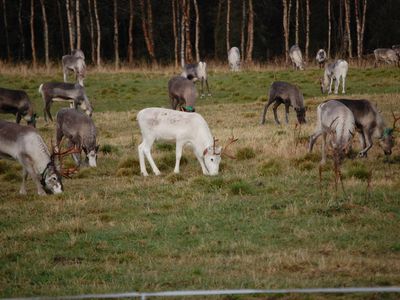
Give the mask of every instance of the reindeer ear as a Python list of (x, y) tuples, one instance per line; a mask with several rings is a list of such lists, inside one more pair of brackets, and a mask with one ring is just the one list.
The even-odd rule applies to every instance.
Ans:
[(205, 148), (203, 152), (203, 156), (205, 156), (208, 152), (208, 148)]

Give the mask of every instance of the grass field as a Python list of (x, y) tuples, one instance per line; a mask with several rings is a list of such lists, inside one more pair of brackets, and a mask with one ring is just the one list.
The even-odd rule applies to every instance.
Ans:
[[(71, 179), (63, 179), (65, 193), (55, 196), (38, 197), (33, 182), (29, 180), (27, 197), (18, 195), (21, 169), (15, 161), (0, 160), (0, 297), (12, 297), (138, 291), (189, 289), (340, 287), (400, 285), (400, 142), (396, 145), (390, 160), (386, 159), (376, 142), (366, 159), (346, 159), (342, 167), (343, 187), (335, 188), (332, 162), (324, 166), (320, 181), (318, 170), (320, 156), (319, 141), (312, 154), (307, 154), (307, 141), (315, 126), (316, 106), (327, 98), (322, 96), (316, 81), (322, 72), (316, 68), (302, 72), (280, 69), (256, 69), (233, 74), (210, 66), (209, 80), (213, 96), (198, 100), (197, 110), (207, 121), (214, 135), (224, 142), (232, 133), (240, 139), (232, 148), (237, 160), (223, 158), (218, 177), (203, 177), (199, 163), (188, 148), (184, 151), (179, 175), (173, 174), (175, 158), (174, 145), (159, 143), (153, 147), (153, 156), (163, 175), (144, 178), (139, 175), (137, 147), (141, 139), (135, 116), (140, 109), (152, 106), (169, 106), (166, 87), (168, 79), (176, 72), (171, 68), (150, 71), (140, 70), (115, 72), (90, 70), (85, 85), (95, 110), (93, 118), (98, 129), (101, 151), (96, 169), (83, 168)], [(369, 99), (377, 103), (388, 124), (392, 124), (391, 109), (400, 115), (400, 72), (398, 68), (350, 69), (347, 84), (347, 97)], [(307, 108), (307, 125), (295, 130), (295, 113), (290, 110), (289, 125), (276, 126), (272, 120), (272, 111), (268, 111), (266, 126), (258, 125), (261, 111), (270, 85), (274, 80), (284, 80), (297, 84), (303, 91)], [(0, 74), (0, 86), (27, 90), (40, 116), (38, 130), (48, 143), (54, 135), (54, 123), (46, 124), (43, 119), (43, 104), (36, 89), (45, 81), (63, 80), (61, 72), (20, 72), (16, 69)], [(383, 295), (353, 295), (352, 298), (380, 299)], [(52, 108), (53, 117), (61, 105), (55, 104)], [(397, 295), (385, 295), (385, 299), (395, 299)], [(299, 296), (285, 296), (284, 299), (299, 299)], [(12, 115), (0, 115), (9, 120), (14, 120)], [(360, 149), (355, 137), (353, 149)], [(283, 106), (279, 111), (283, 122)]]

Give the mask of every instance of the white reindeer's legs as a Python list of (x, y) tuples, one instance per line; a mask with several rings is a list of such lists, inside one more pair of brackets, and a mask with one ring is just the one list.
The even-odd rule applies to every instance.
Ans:
[(346, 76), (342, 76), (342, 94), (345, 94), (345, 84)]
[(67, 72), (69, 71), (64, 70), (63, 73), (63, 78), (64, 82), (67, 82)]
[(321, 152), (322, 158), (320, 164), (325, 164), (326, 162), (326, 154), (325, 150), (326, 146), (326, 141), (327, 133), (325, 133), (327, 132), (323, 133), (323, 137), (321, 147)]
[(177, 142), (176, 145), (176, 162), (174, 170), (174, 173), (179, 173), (180, 160), (182, 155), (183, 145), (181, 142)]
[(205, 165), (203, 158), (203, 156), (198, 153), (195, 152), (196, 157), (200, 164), (202, 169), (203, 174), (205, 175), (209, 175), (209, 173)]
[(46, 195), (46, 193), (43, 188), (39, 178), (38, 179), (38, 175), (35, 172), (33, 167), (31, 163), (32, 161), (30, 157), (22, 157), (20, 163), (24, 166), (23, 169), (23, 179), (20, 191), (21, 194), (25, 191), (26, 194), (25, 183), (27, 176), (28, 172), (32, 179), (35, 183), (37, 187), (38, 196), (39, 195)]
[(156, 176), (161, 174), (154, 161), (152, 157), (150, 152), (152, 144), (153, 144), (154, 140), (150, 142), (146, 141), (143, 141), (139, 146), (138, 148), (139, 152), (139, 158), (140, 162), (141, 172), (144, 176), (148, 176), (145, 165), (144, 156), (142, 155), (145, 155), (150, 164), (151, 167)]
[(335, 79), (335, 83), (334, 94), (338, 94), (338, 90), (340, 81), (340, 77)]
[(329, 91), (328, 94), (331, 94), (332, 92), (333, 77), (334, 76), (331, 76), (330, 81)]

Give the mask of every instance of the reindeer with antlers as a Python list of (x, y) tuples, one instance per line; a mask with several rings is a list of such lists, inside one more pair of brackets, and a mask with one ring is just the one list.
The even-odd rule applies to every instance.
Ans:
[(56, 163), (56, 159), (68, 154), (74, 153), (73, 148), (62, 153), (50, 153), (47, 146), (35, 128), (25, 126), (5, 121), (0, 121), (0, 157), (15, 159), (23, 166), (22, 182), (19, 193), (25, 195), (26, 193), (25, 183), (28, 175), (29, 174), (37, 186), (37, 191), (39, 195), (54, 194), (62, 193), (63, 187), (61, 179), (61, 175), (66, 175), (60, 165)]
[(231, 144), (237, 141), (237, 139), (231, 138), (225, 147), (216, 146), (217, 141), (212, 135), (207, 123), (201, 115), (197, 113), (189, 113), (161, 108), (147, 108), (140, 111), (137, 115), (137, 119), (142, 135), (143, 141), (138, 147), (141, 175), (148, 176), (145, 164), (145, 156), (149, 162), (155, 175), (160, 175), (160, 172), (155, 163), (151, 155), (151, 148), (155, 140), (167, 140), (176, 142), (176, 162), (174, 172), (179, 173), (180, 160), (182, 155), (183, 146), (189, 144), (192, 146), (194, 153), (201, 166), (204, 175), (217, 175), (219, 171), (219, 166), (222, 154), (232, 158), (227, 152), (227, 147)]

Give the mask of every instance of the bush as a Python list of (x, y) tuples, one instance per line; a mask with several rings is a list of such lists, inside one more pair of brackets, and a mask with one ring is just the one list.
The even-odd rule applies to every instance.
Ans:
[(282, 168), (281, 163), (273, 159), (270, 159), (262, 164), (259, 168), (259, 170), (258, 170), (260, 175), (263, 176), (277, 175), (277, 174), (281, 173)]
[(231, 183), (230, 183), (229, 187), (232, 194), (237, 195), (245, 195), (245, 194), (249, 195), (253, 194), (253, 189), (251, 185), (249, 183), (242, 180), (238, 180)]

